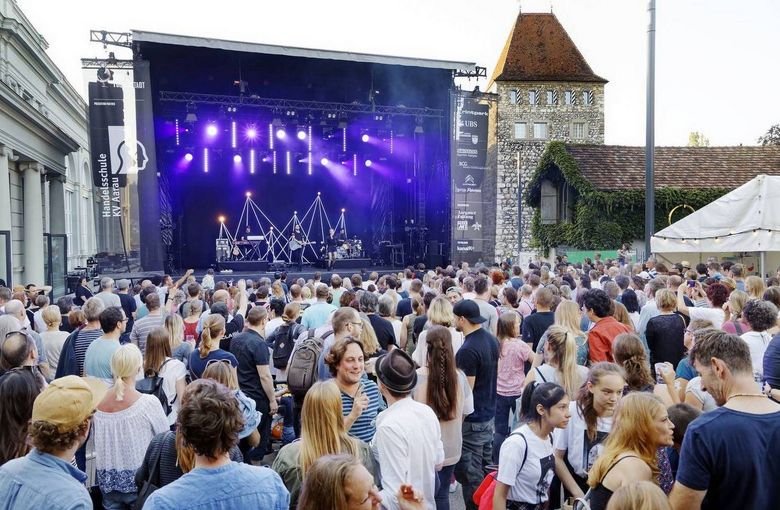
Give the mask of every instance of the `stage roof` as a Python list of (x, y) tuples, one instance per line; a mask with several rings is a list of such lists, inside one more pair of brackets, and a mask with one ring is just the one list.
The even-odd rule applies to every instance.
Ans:
[(199, 47), (271, 55), (356, 62), (361, 62), (412, 67), (471, 71), (475, 70), (476, 63), (459, 62), (417, 58), (380, 55), (338, 51), (313, 49), (245, 42), (181, 35), (169, 34), (136, 30), (132, 30), (132, 41), (137, 42)]

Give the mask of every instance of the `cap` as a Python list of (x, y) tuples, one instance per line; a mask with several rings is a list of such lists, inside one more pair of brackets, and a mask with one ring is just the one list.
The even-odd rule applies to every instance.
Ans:
[(403, 349), (394, 349), (389, 353), (381, 356), (377, 359), (375, 367), (377, 378), (381, 381), (384, 386), (393, 391), (400, 393), (405, 393), (411, 391), (415, 386), (417, 382), (416, 366), (410, 356)]
[(72, 430), (92, 414), (105, 395), (107, 387), (101, 380), (94, 378), (83, 378), (72, 375), (53, 380), (34, 400), (31, 422), (42, 421), (56, 425), (61, 432)]
[(121, 279), (116, 282), (117, 288), (121, 290), (128, 289), (130, 286), (130, 280), (126, 279)]
[(651, 278), (649, 273), (645, 271), (643, 271), (639, 273), (638, 276), (644, 279), (649, 279)]
[(455, 304), (453, 308), (453, 314), (456, 316), (462, 317), (475, 324), (479, 324), (485, 322), (485, 318), (481, 316), (478, 304), (470, 299), (464, 299)]
[(691, 269), (691, 267), (690, 262), (684, 260), (681, 262), (681, 266), (685, 269)]

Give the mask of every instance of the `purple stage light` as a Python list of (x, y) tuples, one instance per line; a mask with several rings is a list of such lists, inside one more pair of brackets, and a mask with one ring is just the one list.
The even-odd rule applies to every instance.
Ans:
[(213, 137), (217, 135), (218, 131), (217, 126), (213, 124), (209, 124), (206, 129), (206, 133), (208, 136)]
[(286, 132), (283, 130), (285, 129), (278, 129), (276, 132), (276, 137), (281, 140), (285, 139), (286, 137)]
[(241, 155), (237, 154), (236, 153), (233, 157), (233, 162), (237, 164), (240, 163), (241, 163), (242, 159)]
[(370, 159), (365, 161), (365, 165), (366, 167), (370, 167), (372, 166), (372, 162)]
[(257, 130), (253, 127), (251, 127), (247, 129), (246, 133), (246, 137), (251, 140), (252, 140), (256, 139), (257, 135)]
[(297, 131), (297, 138), (300, 140), (305, 140), (307, 136), (306, 131), (305, 131), (301, 129)]
[(363, 134), (361, 137), (362, 142), (366, 143), (367, 142), (368, 142), (370, 138), (368, 134)]
[(253, 174), (255, 173), (255, 149), (250, 149), (250, 173)]
[(186, 153), (184, 157), (185, 160), (189, 162), (193, 160), (193, 156), (194, 157), (192, 153)]
[(326, 166), (330, 163), (329, 162), (328, 158), (324, 157), (322, 157), (320, 163), (321, 161), (321, 165)]
[(231, 146), (232, 148), (236, 148), (237, 144), (237, 125), (236, 121), (231, 121)]
[(209, 169), (209, 159), (208, 161), (209, 153), (209, 149), (204, 147), (203, 152), (203, 167), (204, 173), (208, 173)]

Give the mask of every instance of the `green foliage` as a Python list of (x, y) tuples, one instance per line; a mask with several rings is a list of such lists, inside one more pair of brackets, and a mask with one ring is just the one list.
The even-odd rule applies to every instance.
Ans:
[[(527, 204), (535, 208), (531, 229), (533, 247), (546, 251), (552, 247), (565, 246), (580, 249), (611, 249), (644, 237), (644, 189), (609, 191), (598, 191), (580, 173), (574, 160), (561, 142), (552, 142), (548, 146), (535, 172), (525, 198)], [(564, 222), (546, 225), (541, 225), (540, 194), (542, 177), (557, 181), (564, 178), (578, 193), (579, 197), (575, 205), (573, 222)], [(682, 189), (676, 188), (657, 188), (655, 192), (655, 232), (669, 225), (669, 212), (679, 205), (686, 204), (697, 210), (730, 191), (723, 188)], [(690, 214), (690, 209), (681, 207), (675, 211), (672, 220), (676, 221)]]
[(758, 143), (763, 146), (772, 145), (780, 145), (780, 124), (776, 124), (771, 126), (767, 132), (763, 136), (758, 139)]

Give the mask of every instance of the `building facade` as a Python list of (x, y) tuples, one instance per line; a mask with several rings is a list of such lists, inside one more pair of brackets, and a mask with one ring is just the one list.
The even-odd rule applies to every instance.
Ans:
[(65, 284), (65, 271), (82, 263), (95, 251), (95, 234), (86, 103), (46, 54), (48, 43), (34, 28), (14, 0), (0, 0), (0, 277), (9, 284), (53, 285), (56, 295), (61, 295)]
[(495, 182), (495, 254), (486, 253), (486, 259), (501, 260), (511, 259), (525, 264), (533, 254), (531, 229), (534, 210), (522, 200), (547, 145), (551, 140), (590, 144), (604, 144), (604, 96), (606, 80), (595, 74), (555, 16), (551, 14), (526, 14), (520, 13), (515, 23), (493, 73), (488, 90), (498, 96), (492, 106), (490, 152), (496, 159)]

